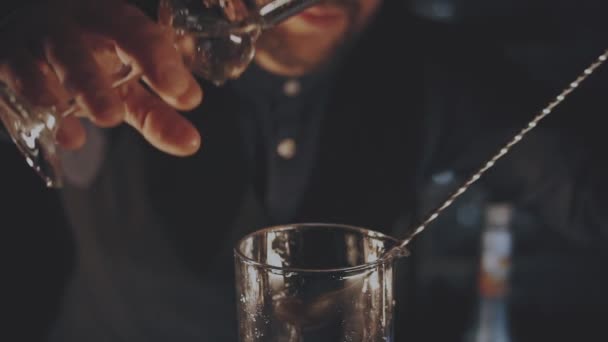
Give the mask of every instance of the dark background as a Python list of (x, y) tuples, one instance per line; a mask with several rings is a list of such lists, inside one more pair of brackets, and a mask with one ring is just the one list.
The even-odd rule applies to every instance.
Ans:
[[(57, 196), (53, 191), (46, 190), (12, 145), (0, 144), (0, 230), (4, 265), (2, 275), (3, 288), (2, 311), (5, 328), (0, 329), (0, 340), (9, 340), (10, 336), (18, 336), (17, 341), (38, 341), (43, 338), (49, 322), (56, 313), (65, 281), (74, 262), (74, 248), (68, 227), (59, 227), (48, 224), (60, 220), (62, 213), (59, 203), (40, 212), (28, 209), (40, 207), (39, 203), (51, 203), (47, 200)], [(411, 10), (442, 25), (466, 26), (479, 41), (492, 40), (503, 45), (509, 57), (527, 68), (536, 79), (549, 85), (549, 89), (561, 89), (608, 45), (604, 46), (608, 33), (607, 25), (608, 2), (596, 0), (412, 0), (404, 2), (404, 10)], [(567, 330), (575, 335), (576, 331), (583, 332), (590, 320), (604, 320), (601, 316), (606, 294), (601, 285), (608, 283), (603, 258), (598, 258), (598, 263), (589, 267), (598, 269), (595, 276), (580, 275), (580, 283), (598, 283), (593, 293), (582, 293), (581, 298), (598, 298), (592, 306), (577, 308), (582, 312), (570, 312), (570, 317), (578, 316), (581, 320), (561, 322), (573, 325)], [(536, 330), (540, 341), (558, 338), (550, 334), (558, 321), (551, 319), (564, 313), (536, 311), (532, 300), (529, 307), (515, 308), (511, 314), (522, 317), (531, 316), (528, 328), (525, 320), (519, 320), (519, 329)], [(597, 153), (605, 153), (601, 118), (590, 118), (586, 122), (574, 123), (571, 118), (562, 118), (563, 124), (569, 128), (571, 134), (584, 136), (588, 141), (590, 149), (597, 149)], [(538, 287), (536, 293), (543, 294), (543, 287), (559, 283), (561, 279), (543, 279), (532, 285)], [(4, 0), (0, 4), (0, 17), (10, 12), (16, 5)], [(29, 174), (29, 180), (23, 183), (10, 181), (17, 175)], [(534, 261), (553, 263), (556, 268), (569, 261), (556, 258), (550, 261), (544, 260)], [(577, 277), (576, 273), (563, 276)], [(608, 96), (608, 81), (605, 87)], [(11, 48), (0, 45), (0, 49)], [(569, 336), (561, 335), (564, 340)], [(538, 322), (550, 322), (545, 325)]]

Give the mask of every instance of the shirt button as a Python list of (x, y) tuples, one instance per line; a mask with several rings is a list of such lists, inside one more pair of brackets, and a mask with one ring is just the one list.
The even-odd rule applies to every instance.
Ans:
[(283, 91), (286, 96), (292, 97), (296, 96), (300, 93), (301, 89), (301, 85), (299, 81), (294, 79), (293, 79), (286, 82), (285, 83), (283, 87)]
[(286, 138), (286, 139), (281, 140), (277, 146), (277, 154), (282, 158), (286, 160), (290, 160), (291, 159), (295, 156), (296, 152), (296, 143), (294, 139), (290, 138)]

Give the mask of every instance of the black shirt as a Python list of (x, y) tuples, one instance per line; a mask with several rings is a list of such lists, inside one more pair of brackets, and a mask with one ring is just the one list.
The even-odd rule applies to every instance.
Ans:
[(327, 67), (312, 74), (297, 78), (276, 77), (253, 64), (241, 78), (227, 85), (234, 90), (240, 104), (239, 118), (249, 162), (257, 192), (265, 206), (271, 223), (287, 222), (293, 219), (315, 164), (315, 158), (319, 142), (320, 129), (328, 102), (328, 98), (333, 77), (332, 70)]

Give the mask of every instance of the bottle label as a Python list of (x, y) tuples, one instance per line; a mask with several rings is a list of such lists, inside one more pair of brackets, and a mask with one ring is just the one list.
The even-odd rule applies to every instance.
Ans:
[(482, 296), (493, 297), (505, 295), (507, 291), (507, 286), (511, 260), (511, 236), (508, 230), (501, 230), (497, 231), (489, 231), (483, 234), (480, 270), (480, 291)]

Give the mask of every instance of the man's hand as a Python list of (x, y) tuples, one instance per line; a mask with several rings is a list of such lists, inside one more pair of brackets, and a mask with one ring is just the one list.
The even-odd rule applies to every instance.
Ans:
[[(74, 98), (82, 110), (79, 114), (87, 117), (95, 124), (102, 127), (111, 127), (125, 122), (137, 129), (152, 145), (165, 152), (179, 156), (194, 154), (200, 146), (200, 135), (192, 125), (175, 110), (191, 110), (202, 102), (202, 91), (174, 46), (171, 34), (137, 9), (121, 0), (58, 0), (24, 9), (11, 16), (0, 29), (0, 79), (36, 105), (65, 107), (69, 99)], [(84, 130), (77, 117), (68, 117), (63, 122), (56, 139), (66, 148), (77, 148), (85, 142)], [(146, 87), (135, 80), (113, 89), (113, 73), (126, 64), (141, 74)]]

